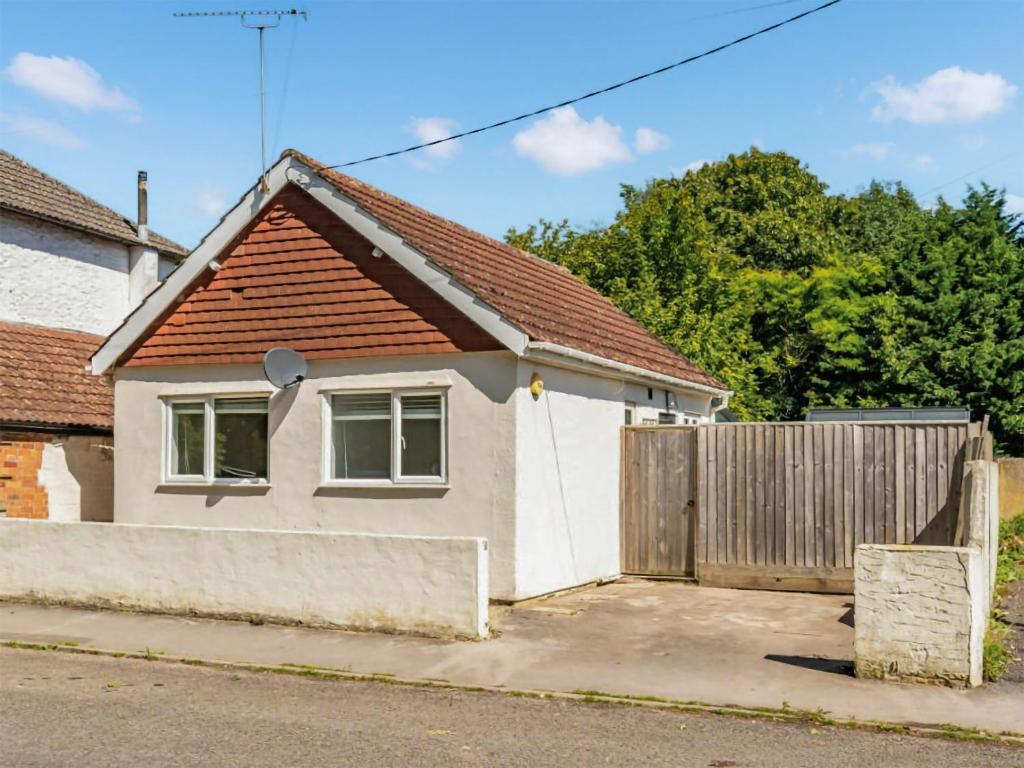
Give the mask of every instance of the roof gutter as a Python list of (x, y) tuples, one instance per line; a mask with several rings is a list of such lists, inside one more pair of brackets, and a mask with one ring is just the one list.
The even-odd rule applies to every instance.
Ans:
[(722, 398), (726, 401), (734, 393), (730, 390), (714, 387), (659, 373), (635, 366), (549, 342), (531, 341), (528, 345), (523, 357), (557, 364), (561, 361), (569, 360), (578, 363), (574, 367), (593, 373), (595, 368), (604, 369), (609, 373), (614, 373), (643, 382), (654, 382), (675, 388), (692, 390)]
[(27, 433), (41, 433), (67, 435), (112, 436), (114, 429), (96, 426), (64, 424), (51, 424), (35, 422), (0, 421), (0, 431)]

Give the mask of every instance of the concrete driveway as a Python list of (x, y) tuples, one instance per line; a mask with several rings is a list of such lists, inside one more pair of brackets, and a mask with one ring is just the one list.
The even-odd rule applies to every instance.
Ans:
[(837, 717), (929, 724), (948, 723), (991, 730), (1024, 732), (1024, 686), (1013, 684), (963, 691), (933, 687), (858, 680), (850, 676), (853, 656), (851, 597), (700, 588), (686, 583), (624, 579), (606, 586), (495, 610), (494, 623), (501, 635), (482, 642), (455, 642), (403, 636), (286, 627), (172, 617), (9, 604), (0, 606), (0, 640), (51, 643), (71, 642), (106, 650), (137, 651), (145, 649), (178, 657), (270, 664), (288, 663), (472, 685), (569, 692), (581, 690), (726, 705), (823, 710)]

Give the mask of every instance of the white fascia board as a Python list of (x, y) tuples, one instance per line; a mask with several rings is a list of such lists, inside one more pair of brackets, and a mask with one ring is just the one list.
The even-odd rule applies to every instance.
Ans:
[(727, 400), (733, 393), (732, 391), (689, 381), (595, 355), (571, 348), (546, 342), (533, 341), (529, 343), (524, 358), (556, 366), (585, 372), (605, 377), (627, 380), (647, 386), (654, 385), (679, 390), (687, 390), (722, 398)]
[(284, 158), (268, 172), (269, 192), (261, 192), (258, 183), (248, 191), (234, 208), (228, 212), (200, 244), (143, 302), (106, 340), (92, 358), (92, 373), (105, 374), (138, 339), (188, 288), (203, 271), (259, 213), (272, 197), (280, 191), (287, 182), (286, 171), (292, 162), (292, 158)]
[(528, 336), (494, 308), (484, 302), (474, 293), (408, 243), (402, 237), (366, 211), (308, 166), (296, 161), (287, 173), (288, 180), (305, 191), (326, 207), (368, 241), (380, 249), (448, 303), (460, 311), (499, 342), (518, 355), (524, 354), (529, 340)]
[(418, 251), (403, 241), (401, 237), (362, 209), (311, 168), (292, 156), (281, 158), (268, 172), (268, 192), (261, 192), (258, 184), (251, 189), (174, 272), (111, 334), (92, 358), (92, 373), (105, 374), (152, 324), (186, 291), (189, 286), (259, 213), (263, 208), (286, 184), (291, 183), (307, 192), (374, 245), (380, 248), (443, 299), (458, 309), (493, 337), (518, 355), (524, 354), (529, 337)]

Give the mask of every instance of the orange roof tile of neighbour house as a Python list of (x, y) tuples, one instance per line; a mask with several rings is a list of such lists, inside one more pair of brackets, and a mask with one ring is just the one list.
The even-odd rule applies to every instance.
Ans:
[(109, 432), (113, 423), (113, 389), (107, 378), (92, 375), (87, 369), (89, 357), (104, 340), (95, 335), (15, 323), (0, 323), (0, 426), (55, 429), (70, 428)]
[[(127, 218), (45, 173), (8, 152), (0, 149), (0, 208), (57, 223), (130, 245), (141, 244), (134, 224)], [(156, 249), (170, 256), (181, 257), (189, 253), (186, 248), (150, 230), (148, 243)]]
[[(290, 346), (311, 358), (414, 354), (500, 348), (495, 335), (505, 333), (463, 303), (461, 312), (409, 272), (404, 257), (373, 257), (375, 233), (387, 233), (399, 250), (412, 251), (471, 295), (474, 305), (499, 318), (528, 343), (541, 343), (725, 392), (722, 383), (653, 336), (643, 326), (563, 268), (450, 221), (335, 171), (293, 150), (287, 150), (270, 174), (279, 171), (274, 199), (225, 246), (210, 246), (217, 229), (193, 252), (191, 267), (114, 334), (94, 365), (104, 371), (114, 359), (131, 366), (256, 362), (272, 346)], [(299, 177), (308, 171), (321, 179), (321, 186), (348, 203), (341, 207), (314, 197), (316, 185)], [(254, 190), (222, 222), (253, 205)], [(213, 257), (221, 264), (218, 272), (201, 269)]]

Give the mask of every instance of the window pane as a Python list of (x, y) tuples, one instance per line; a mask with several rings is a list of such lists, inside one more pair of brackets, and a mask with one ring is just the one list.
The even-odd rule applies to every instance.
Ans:
[(366, 393), (349, 395), (336, 395), (332, 397), (332, 435), (334, 456), (333, 479), (391, 479), (391, 395), (387, 393)]
[(441, 412), (441, 395), (416, 395), (401, 397), (402, 415), (401, 434), (402, 438), (401, 471), (402, 476), (423, 476), (438, 477), (442, 476), (441, 458), (442, 435)]
[(173, 475), (202, 475), (204, 471), (204, 407), (202, 403), (176, 403), (172, 406), (172, 452), (170, 470)]
[(266, 398), (218, 399), (214, 403), (215, 419), (215, 459), (214, 476), (220, 479), (267, 478), (267, 441), (268, 431)]

